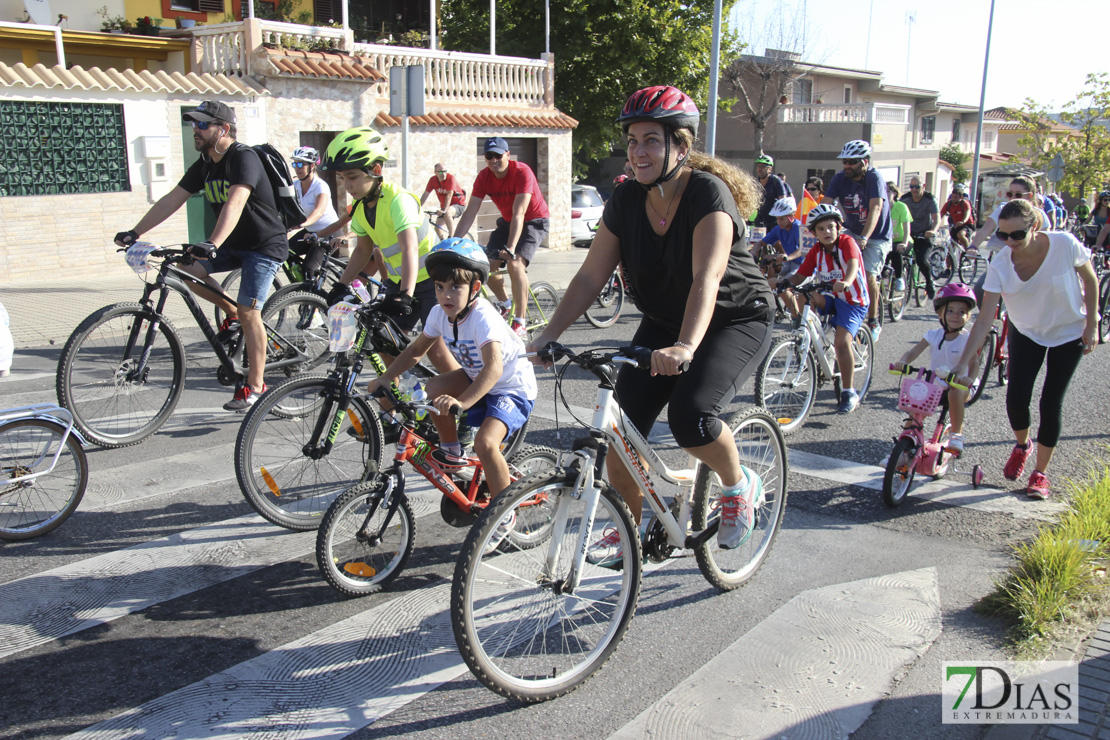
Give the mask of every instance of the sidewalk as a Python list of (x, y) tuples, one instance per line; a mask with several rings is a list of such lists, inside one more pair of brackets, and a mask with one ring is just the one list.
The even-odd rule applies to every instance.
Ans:
[[(142, 280), (136, 275), (125, 275), (121, 277), (79, 280), (70, 277), (66, 279), (24, 283), (18, 286), (0, 286), (0, 299), (10, 316), (10, 324), (16, 350), (56, 345), (59, 349), (82, 320), (99, 308), (118, 302), (137, 302), (142, 294)], [(562, 251), (540, 250), (529, 270), (530, 280), (550, 282), (561, 292), (565, 289), (589, 250), (576, 248)], [(195, 328), (195, 323), (180, 296), (172, 295), (167, 304), (167, 315), (177, 329)], [(211, 308), (202, 301), (207, 315), (211, 316)]]

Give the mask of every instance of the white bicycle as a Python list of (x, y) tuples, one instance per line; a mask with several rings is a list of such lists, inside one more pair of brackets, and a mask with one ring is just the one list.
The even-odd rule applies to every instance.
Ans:
[[(522, 478), (501, 493), (480, 516), (463, 543), (452, 582), (451, 621), (461, 654), (475, 676), (493, 691), (519, 702), (538, 702), (565, 694), (589, 678), (605, 664), (625, 634), (637, 602), (644, 559), (661, 562), (681, 550), (692, 550), (704, 578), (723, 591), (735, 589), (753, 577), (768, 556), (783, 519), (787, 493), (787, 450), (776, 421), (760, 408), (739, 412), (729, 419), (742, 463), (762, 478), (763, 498), (757, 502), (753, 528), (736, 549), (721, 549), (715, 536), (720, 523), (720, 482), (715, 474), (692, 457), (690, 469), (671, 470), (625, 417), (614, 394), (617, 365), (629, 363), (649, 370), (651, 350), (632, 346), (613, 351), (591, 350), (578, 354), (554, 342), (540, 355), (553, 361), (568, 359), (557, 375), (556, 386), (560, 393), (566, 369), (573, 365), (592, 373), (599, 380), (596, 404), (588, 436), (576, 441), (572, 453), (564, 453), (557, 468)], [(601, 478), (609, 453), (617, 455), (643, 491), (655, 515), (643, 539), (623, 498)], [(498, 536), (521, 510), (539, 500), (549, 501), (552, 522), (545, 540), (525, 543)], [(663, 484), (669, 484), (671, 501), (667, 504)]]

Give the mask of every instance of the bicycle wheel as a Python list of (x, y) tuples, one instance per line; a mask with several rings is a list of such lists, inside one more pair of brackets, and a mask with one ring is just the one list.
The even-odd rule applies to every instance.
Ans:
[(544, 282), (537, 282), (530, 285), (531, 299), (528, 303), (526, 319), (526, 327), (530, 338), (533, 333), (540, 332), (545, 328), (556, 310), (560, 300), (557, 292), (551, 284)]
[[(595, 510), (587, 511), (587, 496), (575, 498), (576, 472), (535, 475), (519, 480), (494, 499), (469, 532), (457, 560), (452, 584), (450, 613), (454, 635), (461, 654), (474, 676), (490, 689), (517, 702), (532, 703), (557, 697), (574, 689), (602, 667), (620, 643), (634, 614), (641, 581), (640, 540), (632, 515), (617, 492), (602, 481)], [(557, 517), (547, 546), (524, 550), (509, 545), (507, 550), (484, 554), (500, 521), (541, 494), (553, 500)], [(582, 528), (594, 517), (590, 535), (595, 547), (604, 539), (614, 543), (600, 563), (591, 563), (587, 554), (575, 585), (571, 580)]]
[(935, 246), (928, 252), (928, 262), (934, 281), (944, 283), (949, 281), (953, 274), (953, 261), (950, 254), (945, 246)]
[[(511, 546), (521, 549), (534, 547), (544, 541), (550, 536), (554, 513), (553, 505), (550, 497), (545, 493), (539, 493), (532, 500), (521, 503), (517, 510), (517, 520), (506, 538)], [(553, 472), (557, 464), (559, 452), (547, 447), (533, 446), (522, 450), (508, 461), (512, 476), (517, 479), (543, 473)]]
[(792, 337), (778, 343), (767, 355), (756, 373), (755, 386), (755, 400), (764, 407), (776, 419), (783, 434), (790, 434), (802, 425), (811, 409), (816, 394), (817, 376), (814, 358), (807, 351), (803, 356), (801, 340)]
[[(239, 431), (235, 453), (236, 478), (246, 499), (259, 514), (276, 525), (293, 530), (309, 530), (317, 528), (325, 511), (339, 494), (365, 480), (368, 475), (380, 469), (383, 457), (383, 434), (378, 416), (361, 398), (352, 398), (347, 412), (339, 422), (334, 444), (327, 455), (318, 449), (335, 423), (336, 403), (326, 397), (326, 392), (333, 380), (319, 377), (301, 377), (292, 379), (266, 393), (250, 408)], [(308, 447), (318, 424), (322, 432), (316, 451)], [(303, 409), (303, 414), (290, 414), (291, 409)]]
[[(98, 310), (81, 322), (68, 339), (62, 351), (56, 376), (56, 388), (59, 404), (72, 413), (76, 426), (87, 440), (102, 446), (116, 448), (137, 444), (158, 430), (170, 417), (182, 393), (186, 372), (185, 349), (173, 325), (164, 317), (159, 317), (138, 303), (119, 303)], [(146, 360), (139, 372), (140, 362), (145, 355)]]
[(883, 499), (887, 506), (893, 508), (900, 505), (910, 489), (915, 473), (917, 448), (912, 439), (904, 438), (899, 438), (896, 442), (887, 463), (883, 481)]
[(960, 281), (965, 284), (972, 285), (985, 268), (985, 262), (978, 257), (970, 256), (965, 253), (961, 255), (958, 270)]
[[(24, 540), (52, 531), (70, 516), (80, 503), (87, 486), (88, 465), (85, 451), (74, 434), (66, 435), (66, 427), (56, 422), (44, 419), (27, 418), (14, 420), (0, 425), (0, 540)], [(53, 471), (31, 480), (17, 481), (22, 477), (50, 470), (53, 464)]]
[(353, 597), (376, 593), (400, 574), (413, 550), (416, 531), (416, 519), (407, 497), (402, 496), (394, 501), (395, 511), (382, 500), (387, 477), (376, 475), (376, 479), (359, 484), (339, 495), (327, 509), (317, 534), (316, 553), (318, 567), (327, 582), (344, 596)]
[[(886, 293), (886, 305), (888, 318), (893, 323), (899, 322), (903, 318), (908, 301), (908, 295), (910, 290), (910, 286), (907, 280), (905, 291), (896, 291), (893, 278), (889, 283), (888, 289)], [(881, 316), (882, 311), (878, 312)]]
[(624, 286), (615, 271), (598, 296), (585, 313), (587, 321), (595, 327), (602, 328), (610, 326), (617, 321), (624, 304), (625, 296)]
[(920, 308), (927, 298), (927, 290), (917, 268), (916, 262), (911, 258), (906, 260), (909, 265), (909, 270), (907, 280), (907, 288), (912, 291), (915, 307)]
[[(852, 346), (854, 361), (854, 370), (853, 387), (857, 390), (859, 401), (863, 401), (870, 387), (872, 379), (874, 358), (874, 345), (872, 335), (865, 324), (857, 332), (853, 339)], [(834, 391), (836, 400), (840, 398), (841, 384), (839, 377), (835, 377), (833, 381)], [(827, 335), (828, 344), (831, 348), (831, 336)]]
[[(330, 330), (327, 301), (314, 293), (296, 291), (285, 295), (273, 303), (267, 303), (261, 316), (268, 329), (266, 385), (282, 382), (286, 378), (309, 372), (329, 361), (331, 357), (328, 347)], [(308, 356), (305, 360), (281, 367), (270, 369), (275, 363), (292, 360), (298, 356), (298, 352)]]
[(987, 335), (978, 355), (979, 359), (979, 367), (978, 372), (969, 389), (969, 395), (965, 405), (969, 407), (977, 401), (982, 394), (989, 376), (994, 357), (995, 337), (992, 333)]
[[(237, 268), (227, 273), (221, 282), (221, 287), (224, 292), (228, 294), (233, 302), (237, 300), (241, 278), (241, 269)], [(283, 275), (283, 269), (279, 269), (274, 277), (271, 288), (271, 292), (277, 291), (283, 287), (284, 283), (281, 279)], [(214, 325), (218, 328), (226, 316), (219, 306), (213, 305), (213, 309)]]
[(1105, 343), (1110, 341), (1110, 275), (1104, 276), (1100, 284), (1098, 334), (1100, 343)]
[[(758, 475), (762, 482), (763, 499), (755, 510), (753, 530), (737, 549), (720, 549), (716, 537), (693, 549), (700, 571), (711, 584), (723, 591), (729, 591), (743, 585), (755, 575), (772, 549), (784, 515), (787, 496), (787, 449), (779, 427), (764, 410), (757, 408), (737, 413), (730, 421), (742, 464)], [(719, 517), (721, 491), (717, 477), (704, 465), (700, 465), (693, 498), (692, 522), (695, 530), (703, 530)]]

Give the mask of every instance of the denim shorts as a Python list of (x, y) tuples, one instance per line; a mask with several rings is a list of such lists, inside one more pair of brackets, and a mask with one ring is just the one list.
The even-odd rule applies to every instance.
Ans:
[(241, 275), (236, 303), (241, 306), (261, 310), (271, 290), (274, 278), (282, 262), (255, 251), (225, 249), (220, 247), (212, 260), (199, 260), (198, 263), (209, 275), (241, 268)]
[(825, 300), (825, 308), (820, 313), (826, 316), (830, 316), (829, 323), (837, 327), (844, 327), (848, 332), (850, 336), (854, 336), (862, 325), (868, 314), (868, 306), (859, 306), (851, 304), (838, 297), (828, 294), (824, 294)]
[(522, 427), (528, 418), (535, 402), (519, 396), (511, 394), (498, 395), (488, 394), (470, 408), (467, 413), (467, 423), (473, 428), (478, 428), (486, 418), (494, 418), (503, 422), (507, 426), (509, 436)]

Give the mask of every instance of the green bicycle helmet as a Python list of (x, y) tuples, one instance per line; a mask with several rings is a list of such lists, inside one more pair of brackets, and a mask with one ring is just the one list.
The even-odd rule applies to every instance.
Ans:
[(382, 135), (371, 127), (355, 127), (347, 130), (336, 136), (329, 145), (319, 169), (338, 171), (353, 169), (369, 170), (375, 163), (388, 160), (389, 150)]

